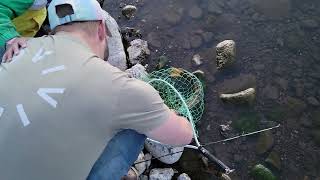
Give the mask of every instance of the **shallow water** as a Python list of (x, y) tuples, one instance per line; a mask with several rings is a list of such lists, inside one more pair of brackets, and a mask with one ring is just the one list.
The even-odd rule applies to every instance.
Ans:
[[(153, 70), (157, 63), (160, 56), (165, 55), (171, 60), (168, 65), (183, 68), (189, 71), (200, 69), (206, 73), (206, 108), (204, 116), (198, 126), (201, 142), (205, 143), (230, 137), (245, 131), (257, 130), (280, 124), (281, 128), (271, 131), (267, 136), (259, 135), (239, 139), (228, 143), (207, 147), (227, 164), (237, 170), (230, 176), (234, 179), (250, 179), (249, 173), (253, 166), (260, 163), (266, 165), (280, 179), (320, 179), (320, 69), (320, 0), (179, 0), (106, 0), (104, 4), (105, 9), (115, 17), (119, 17), (118, 21), (121, 27), (133, 27), (141, 31), (142, 38), (148, 41), (152, 52), (148, 62), (149, 70)], [(237, 42), (237, 50), (236, 63), (231, 67), (221, 71), (216, 69), (215, 54), (215, 45), (226, 39), (231, 39)], [(256, 101), (252, 106), (223, 104), (218, 97), (221, 92), (242, 90), (250, 87), (256, 87), (257, 93)], [(129, 21), (121, 15), (121, 7), (125, 4), (132, 4), (138, 6), (138, 11), (135, 17)], [(196, 166), (188, 170), (194, 179), (211, 179)], [(203, 64), (199, 66), (194, 65), (191, 60), (194, 54), (200, 54)], [(221, 134), (219, 125), (231, 123), (232, 130)], [(265, 161), (271, 154), (274, 161), (281, 161), (273, 165)]]

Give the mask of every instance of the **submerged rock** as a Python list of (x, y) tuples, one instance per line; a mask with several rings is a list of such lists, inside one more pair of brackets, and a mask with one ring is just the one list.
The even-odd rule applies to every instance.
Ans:
[(151, 55), (150, 54), (150, 50), (148, 49), (148, 45), (147, 41), (145, 41), (140, 39), (136, 39), (130, 42), (130, 46), (127, 50), (129, 55), (129, 59), (130, 63), (134, 65), (138, 63), (141, 63), (146, 60), (147, 56)]
[(174, 170), (171, 168), (165, 168), (163, 169), (152, 169), (150, 172), (149, 176), (149, 180), (171, 180), (174, 174)]
[(163, 16), (164, 14), (164, 19), (169, 23), (175, 25), (179, 23), (182, 19), (183, 13), (184, 13), (184, 9), (182, 8), (169, 7), (164, 13)]
[(254, 112), (249, 113), (249, 112), (245, 113), (241, 113), (238, 119), (232, 121), (232, 127), (233, 127), (239, 131), (244, 132), (252, 132), (256, 130), (257, 130), (260, 119), (258, 114)]
[(202, 15), (202, 9), (197, 6), (193, 6), (189, 11), (189, 16), (191, 16), (193, 18), (197, 19), (201, 17)]
[(157, 70), (159, 70), (165, 67), (167, 64), (169, 60), (168, 59), (166, 56), (160, 56), (158, 62), (157, 67), (156, 65)]
[(279, 94), (280, 94), (279, 90), (276, 86), (268, 85), (262, 90), (263, 95), (267, 98), (269, 99), (276, 100), (279, 98)]
[(221, 94), (220, 97), (224, 102), (239, 103), (252, 103), (255, 99), (255, 94), (256, 92), (254, 88), (250, 88), (248, 89), (237, 93), (231, 94)]
[(226, 40), (220, 43), (216, 46), (217, 69), (221, 69), (231, 65), (234, 63), (236, 54), (236, 45), (234, 41), (232, 40)]
[(254, 179), (255, 180), (275, 180), (277, 179), (269, 169), (264, 166), (260, 164), (259, 164), (255, 166), (254, 167), (251, 171), (251, 175)]
[(315, 106), (320, 106), (320, 102), (314, 97), (308, 97), (307, 100), (310, 105)]
[(257, 145), (256, 146), (256, 150), (258, 154), (262, 154), (266, 152), (272, 148), (274, 144), (274, 140), (273, 136), (271, 132), (267, 131), (268, 132), (261, 133), (258, 139)]
[(155, 48), (160, 48), (162, 45), (161, 40), (157, 33), (153, 32), (151, 32), (147, 35), (147, 39), (148, 41), (151, 45), (152, 46), (157, 47)]
[(274, 151), (272, 151), (269, 155), (267, 159), (266, 160), (267, 164), (268, 163), (279, 170), (281, 170), (281, 162), (280, 157), (278, 153)]
[(221, 84), (218, 85), (218, 90), (219, 94), (229, 94), (236, 93), (249, 88), (256, 87), (256, 78), (254, 75), (250, 74), (240, 74), (239, 76), (235, 78), (229, 79), (224, 80)]
[(179, 176), (177, 179), (178, 180), (191, 180), (191, 178), (187, 175), (189, 174), (184, 173), (180, 175)]
[(137, 8), (135, 6), (131, 5), (126, 5), (122, 10), (122, 14), (128, 19), (132, 18), (136, 12), (137, 10)]
[[(160, 160), (160, 161), (166, 164), (172, 164), (178, 161), (181, 157), (184, 150), (184, 147), (174, 147), (166, 145), (161, 144), (147, 139), (145, 143), (145, 148), (150, 152), (153, 157), (158, 158), (156, 157), (161, 157), (157, 159)], [(173, 155), (169, 155), (167, 154), (171, 154)], [(165, 156), (163, 155), (167, 155), (169, 156)]]

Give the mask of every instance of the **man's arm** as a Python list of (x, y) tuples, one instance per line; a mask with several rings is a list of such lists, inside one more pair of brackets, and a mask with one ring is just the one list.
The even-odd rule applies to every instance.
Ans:
[(193, 133), (191, 124), (188, 122), (186, 118), (177, 115), (173, 112), (171, 112), (168, 119), (163, 124), (151, 131), (145, 134), (149, 137), (154, 140), (156, 140), (165, 144), (168, 144), (178, 146), (183, 146), (191, 143), (191, 141), (193, 137)]

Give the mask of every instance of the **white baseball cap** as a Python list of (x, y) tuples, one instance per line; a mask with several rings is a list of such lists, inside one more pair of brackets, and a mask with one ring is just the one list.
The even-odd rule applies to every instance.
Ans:
[[(97, 0), (52, 0), (48, 8), (48, 16), (51, 30), (60, 25), (66, 24), (71, 22), (86, 21), (92, 21), (103, 20), (104, 18), (103, 14), (104, 14), (102, 9), (99, 4)], [(72, 6), (73, 14), (72, 14), (61, 18), (57, 15), (56, 8), (62, 5), (68, 5)]]

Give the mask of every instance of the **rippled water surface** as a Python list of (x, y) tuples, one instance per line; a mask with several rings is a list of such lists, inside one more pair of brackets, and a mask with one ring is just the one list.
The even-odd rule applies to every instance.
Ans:
[[(227, 164), (237, 170), (230, 176), (234, 179), (250, 179), (250, 171), (255, 164), (262, 164), (269, 168), (279, 179), (295, 179), (304, 180), (320, 179), (320, 41), (320, 0), (314, 0), (148, 0), (106, 0), (103, 7), (117, 19), (121, 27), (133, 27), (141, 31), (142, 38), (148, 41), (152, 54), (147, 63), (152, 71), (158, 62), (158, 58), (164, 55), (170, 60), (168, 65), (183, 68), (189, 71), (200, 70), (204, 71), (206, 75), (206, 86), (205, 93), (206, 108), (205, 113), (198, 127), (201, 142), (205, 143), (234, 136), (245, 131), (249, 132), (281, 124), (280, 128), (264, 134), (243, 138), (223, 144), (217, 144), (208, 148)], [(215, 45), (226, 39), (233, 39), (237, 44), (236, 63), (230, 68), (223, 70), (216, 70), (215, 53)], [(243, 90), (250, 87), (255, 87), (257, 91), (256, 102), (252, 105), (236, 105), (224, 104), (219, 98), (219, 93)], [(179, 163), (179, 167), (191, 174), (193, 179), (215, 179), (193, 161), (189, 159)], [(121, 15), (121, 7), (126, 4), (132, 4), (138, 7), (137, 15), (129, 21)], [(199, 54), (204, 64), (197, 66), (191, 61), (194, 54)], [(231, 124), (232, 130), (221, 133), (220, 125)]]

